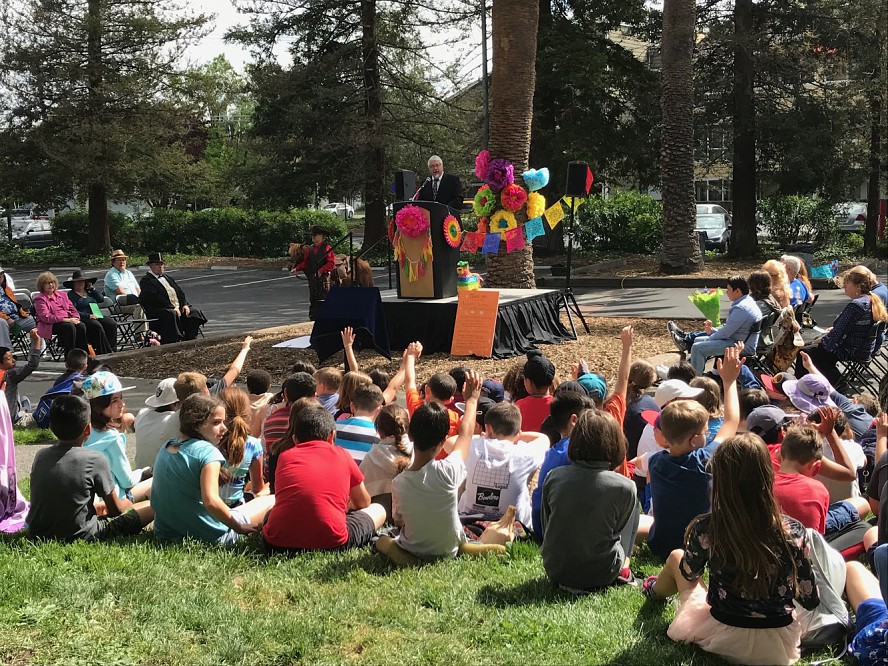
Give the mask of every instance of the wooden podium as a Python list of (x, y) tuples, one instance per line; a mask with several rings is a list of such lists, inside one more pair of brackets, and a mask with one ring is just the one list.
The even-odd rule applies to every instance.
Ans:
[[(433, 258), (425, 265), (425, 273), (414, 281), (409, 281), (404, 270), (399, 265), (397, 275), (398, 298), (410, 299), (439, 299), (457, 296), (456, 266), (459, 256), (459, 248), (452, 248), (445, 239), (444, 220), (453, 211), (447, 206), (438, 202), (415, 201), (401, 201), (393, 204), (393, 210), (395, 214), (402, 208), (409, 205), (417, 206), (425, 212), (429, 219)], [(409, 238), (402, 236), (401, 242), (408, 259), (420, 258), (426, 237)]]

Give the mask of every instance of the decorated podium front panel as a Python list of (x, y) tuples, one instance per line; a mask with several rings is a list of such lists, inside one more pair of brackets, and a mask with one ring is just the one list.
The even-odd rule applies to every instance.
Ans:
[(393, 208), (395, 215), (389, 232), (394, 246), (395, 257), (398, 263), (397, 280), (399, 298), (437, 299), (457, 296), (457, 278), (456, 267), (459, 256), (459, 247), (461, 240), (461, 231), (458, 222), (447, 206), (436, 202), (414, 201), (395, 202)]

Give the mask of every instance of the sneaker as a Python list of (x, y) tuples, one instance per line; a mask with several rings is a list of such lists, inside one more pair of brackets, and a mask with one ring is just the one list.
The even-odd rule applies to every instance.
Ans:
[(648, 576), (643, 582), (641, 586), (641, 590), (644, 597), (649, 600), (663, 600), (653, 591), (653, 585), (656, 583), (658, 576)]
[(673, 341), (677, 348), (683, 355), (688, 352), (688, 348), (683, 335), (672, 333), (672, 337)]
[(22, 410), (29, 413), (31, 412), (31, 401), (26, 397), (22, 397), (20, 402)]
[(684, 331), (676, 324), (671, 319), (667, 323), (667, 329), (671, 334), (676, 335), (684, 336)]

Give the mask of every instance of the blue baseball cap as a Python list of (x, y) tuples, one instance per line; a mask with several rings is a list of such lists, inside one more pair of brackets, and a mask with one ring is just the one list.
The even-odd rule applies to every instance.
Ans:
[(606, 397), (607, 391), (606, 383), (603, 377), (594, 373), (587, 373), (580, 376), (577, 380), (584, 388), (590, 397), (594, 399), (602, 400)]
[(491, 400), (498, 403), (504, 401), (504, 388), (501, 382), (490, 379), (485, 379), (482, 383), (481, 392), (482, 390), (482, 395), (486, 395)]

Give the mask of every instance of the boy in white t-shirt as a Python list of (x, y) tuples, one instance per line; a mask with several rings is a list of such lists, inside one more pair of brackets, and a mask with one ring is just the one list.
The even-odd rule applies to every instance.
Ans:
[[(393, 520), (402, 528), (396, 540), (382, 536), (376, 544), (377, 550), (396, 560), (398, 550), (402, 549), (411, 555), (426, 559), (456, 556), (465, 538), (457, 510), (457, 493), (466, 476), (465, 461), (474, 431), (474, 419), (463, 419), (453, 450), (447, 457), (440, 460), (435, 459), (445, 442), (450, 426), (450, 420), (446, 407), (436, 403), (427, 403), (418, 407), (411, 418), (409, 434), (414, 444), (413, 463), (392, 480)], [(475, 414), (482, 381), (476, 372), (471, 372), (467, 374), (464, 392), (466, 403), (466, 413)]]
[(471, 442), (466, 462), (467, 475), (465, 489), (460, 498), (458, 508), (461, 515), (477, 516), (478, 520), (499, 520), (511, 504), (516, 507), (516, 520), (527, 526), (531, 525), (531, 506), (527, 483), (528, 478), (542, 463), (549, 446), (548, 436), (535, 432), (521, 432), (521, 412), (513, 403), (498, 403), (487, 412), (484, 419), (485, 431), (483, 435), (474, 437)]

